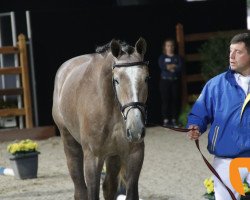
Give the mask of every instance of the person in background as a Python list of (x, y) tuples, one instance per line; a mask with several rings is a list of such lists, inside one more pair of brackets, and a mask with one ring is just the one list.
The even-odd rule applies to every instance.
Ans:
[(161, 71), (160, 90), (162, 102), (162, 108), (163, 126), (167, 126), (171, 125), (173, 126), (177, 126), (177, 124), (179, 105), (180, 99), (179, 101), (180, 93), (179, 84), (180, 80), (182, 64), (182, 60), (181, 60), (180, 56), (175, 54), (175, 43), (174, 39), (169, 38), (164, 41), (163, 46), (163, 54), (160, 56), (158, 61)]
[[(230, 65), (228, 71), (218, 75), (207, 82), (203, 89), (201, 94), (195, 103), (188, 117), (188, 122), (187, 126), (190, 130), (188, 136), (193, 140), (197, 140), (201, 134), (205, 132), (208, 124), (211, 124), (208, 136), (208, 144), (207, 148), (210, 153), (214, 155), (213, 166), (223, 181), (233, 192), (237, 200), (240, 200), (240, 196), (231, 185), (230, 178), (230, 164), (232, 159), (245, 157), (250, 159), (250, 105), (247, 97), (250, 97), (250, 33), (241, 33), (233, 37), (230, 43), (230, 48), (229, 59)], [(214, 175), (214, 182), (215, 200), (227, 200), (231, 199), (230, 195), (222, 183)], [(242, 181), (246, 180), (249, 185), (250, 181), (250, 174), (245, 167), (239, 169), (239, 171)]]

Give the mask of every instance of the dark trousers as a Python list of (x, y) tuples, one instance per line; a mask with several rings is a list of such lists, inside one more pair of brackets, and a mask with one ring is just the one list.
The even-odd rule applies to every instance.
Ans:
[(180, 104), (180, 97), (179, 80), (169, 80), (161, 79), (160, 84), (160, 88), (162, 104), (161, 110), (162, 108), (162, 115), (163, 119), (178, 119), (178, 115)]

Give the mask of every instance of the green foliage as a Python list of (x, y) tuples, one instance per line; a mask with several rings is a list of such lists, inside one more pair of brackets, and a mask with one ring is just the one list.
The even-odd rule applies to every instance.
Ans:
[(220, 36), (214, 37), (212, 38), (203, 44), (199, 50), (202, 59), (201, 63), (202, 67), (202, 74), (206, 81), (217, 75), (223, 72), (228, 68), (229, 62), (228, 63), (229, 57), (229, 49), (230, 39), (232, 38), (222, 35), (218, 35)]
[(179, 117), (179, 124), (180, 122), (182, 126), (185, 126), (187, 123), (187, 118), (189, 113), (191, 109), (191, 106), (190, 105), (186, 105), (183, 109)]
[(214, 193), (208, 194), (207, 193), (203, 195), (204, 198), (210, 200), (215, 200), (215, 198)]

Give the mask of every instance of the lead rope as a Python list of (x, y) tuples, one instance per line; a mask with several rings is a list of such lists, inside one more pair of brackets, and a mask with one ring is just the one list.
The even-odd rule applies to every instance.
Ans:
[(208, 161), (203, 154), (200, 149), (199, 142), (198, 138), (196, 141), (195, 139), (195, 142), (196, 146), (200, 153), (203, 159), (207, 166), (210, 170), (219, 180), (224, 186), (226, 188), (230, 195), (232, 199), (233, 200), (238, 200), (235, 197), (235, 196), (232, 191), (223, 181), (220, 176), (214, 168)]
[[(233, 200), (237, 200), (232, 191), (223, 181), (220, 176), (214, 168), (209, 162), (203, 154), (200, 149), (199, 142), (198, 138), (196, 141), (195, 139), (195, 142), (196, 146), (202, 157), (205, 163), (209, 169), (219, 180), (224, 186), (227, 190), (229, 193), (232, 199)], [(191, 130), (189, 129), (181, 128), (167, 127), (161, 126), (165, 128), (166, 128), (179, 132), (187, 132)]]

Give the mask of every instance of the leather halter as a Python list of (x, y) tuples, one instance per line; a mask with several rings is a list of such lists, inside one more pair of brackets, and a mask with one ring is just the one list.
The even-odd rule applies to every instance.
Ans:
[[(135, 108), (139, 109), (142, 114), (143, 114), (145, 123), (146, 125), (147, 117), (147, 107), (145, 103), (141, 102), (130, 102), (124, 105), (122, 105), (117, 97), (117, 95), (116, 91), (114, 78), (112, 76), (112, 81), (113, 87), (115, 94), (117, 100), (120, 106), (120, 110), (123, 117), (126, 122), (127, 118), (127, 117), (130, 110)], [(112, 68), (112, 69), (116, 68), (127, 67), (132, 67), (140, 65), (144, 65), (148, 66), (149, 62), (150, 61), (142, 61), (138, 62), (124, 63), (118, 64), (114, 64)], [(126, 114), (124, 113), (126, 108), (129, 108)]]
[(139, 61), (141, 62), (136, 62), (126, 63), (114, 64), (113, 66), (113, 70), (114, 68), (127, 67), (136, 66), (140, 65), (144, 65), (148, 66), (149, 65), (149, 61)]

